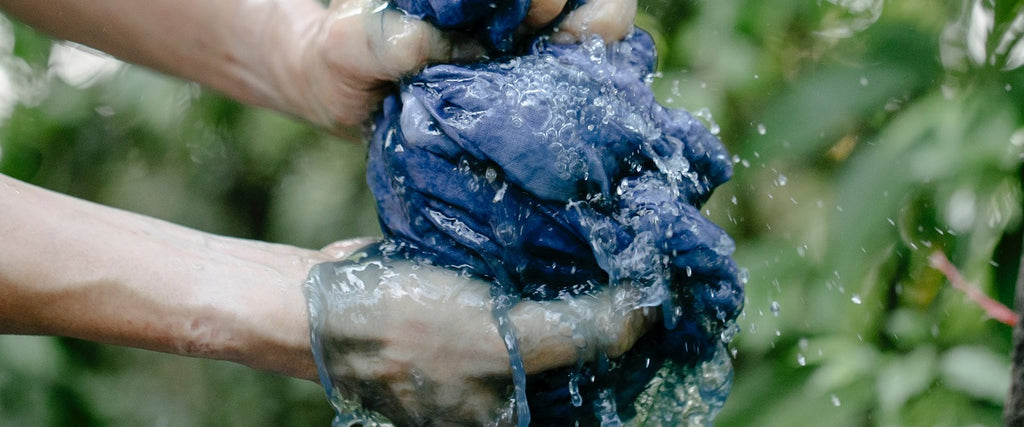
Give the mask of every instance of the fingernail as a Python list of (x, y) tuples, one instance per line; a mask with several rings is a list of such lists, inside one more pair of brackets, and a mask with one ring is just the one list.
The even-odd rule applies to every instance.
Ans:
[(551, 33), (550, 38), (551, 42), (557, 44), (571, 44), (577, 42), (577, 38), (576, 35), (568, 31), (566, 31), (557, 29)]

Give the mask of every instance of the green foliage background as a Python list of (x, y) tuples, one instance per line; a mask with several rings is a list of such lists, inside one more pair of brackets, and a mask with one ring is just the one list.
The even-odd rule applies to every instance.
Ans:
[[(724, 426), (860, 425), (957, 426), (998, 424), (1009, 381), (1010, 328), (991, 320), (927, 264), (932, 251), (942, 251), (984, 292), (1009, 305), (1020, 258), (1024, 133), (1024, 7), (1020, 2), (955, 0), (698, 1), (644, 0), (637, 23), (655, 34), (660, 50), (660, 76), (653, 82), (663, 104), (697, 111), (707, 108), (735, 159), (735, 178), (715, 194), (706, 212), (737, 239), (737, 260), (749, 270), (748, 301), (735, 348), (735, 390), (716, 424)], [(217, 233), (315, 247), (346, 237), (378, 234), (372, 200), (363, 181), (364, 149), (360, 142), (341, 141), (271, 112), (242, 106), (194, 85), (123, 64), (99, 73), (86, 65), (64, 66), (70, 48), (6, 20), (0, 28), (0, 172), (65, 193)], [(331, 414), (318, 386), (225, 363), (182, 358), (67, 339), (0, 336), (0, 425), (327, 425)]]

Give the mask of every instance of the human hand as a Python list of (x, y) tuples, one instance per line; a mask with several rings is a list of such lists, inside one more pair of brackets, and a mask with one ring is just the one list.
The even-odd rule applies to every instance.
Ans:
[[(287, 56), (285, 68), (271, 82), (277, 89), (275, 107), (342, 134), (349, 133), (352, 127), (362, 124), (378, 106), (392, 84), (401, 77), (416, 71), (429, 63), (473, 60), (485, 52), (477, 42), (442, 31), (425, 22), (390, 8), (377, 0), (333, 0), (327, 8), (321, 8), (308, 18), (295, 20), (295, 39), (291, 46), (280, 46)], [(618, 40), (625, 36), (631, 27), (636, 8), (636, 0), (592, 0), (569, 14), (555, 30), (556, 41), (566, 42), (596, 34), (608, 40)], [(564, 7), (566, 0), (533, 0), (522, 28), (522, 32), (535, 32), (550, 25)], [(267, 63), (268, 68), (280, 69), (280, 52), (273, 52)]]
[[(382, 262), (378, 256), (365, 259), (318, 265), (312, 270), (307, 288), (314, 340), (314, 353), (321, 357), (321, 381), (341, 399), (358, 399), (363, 407), (382, 413), (399, 425), (415, 425), (423, 422), (469, 424), (505, 423), (513, 419), (510, 395), (511, 377), (508, 353), (491, 312), (490, 284), (450, 270), (402, 261)], [(614, 358), (626, 351), (653, 322), (654, 309), (632, 309), (628, 287), (620, 287), (597, 295), (552, 302), (523, 301), (510, 310), (509, 317), (517, 333), (526, 372), (530, 374), (593, 359), (601, 351)]]

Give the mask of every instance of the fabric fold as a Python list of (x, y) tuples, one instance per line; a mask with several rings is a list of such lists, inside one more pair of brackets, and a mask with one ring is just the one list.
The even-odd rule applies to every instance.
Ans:
[(625, 40), (607, 45), (596, 38), (572, 45), (557, 45), (538, 38), (526, 54), (478, 64), (431, 66), (401, 84), (401, 92), (387, 99), (375, 125), (368, 158), (368, 182), (378, 202), (380, 222), (386, 238), (395, 243), (397, 255), (438, 265), (465, 269), (494, 283), (494, 295), (543, 300), (587, 294), (607, 286), (628, 283), (639, 291), (638, 306), (660, 307), (665, 325), (651, 332), (622, 358), (533, 376), (526, 383), (534, 421), (595, 423), (603, 416), (598, 406), (614, 402), (612, 415), (630, 416), (632, 403), (666, 362), (686, 370), (719, 356), (723, 334), (742, 309), (744, 279), (731, 257), (734, 245), (725, 232), (700, 214), (699, 207), (731, 174), (731, 162), (721, 142), (691, 113), (658, 105), (649, 84), (656, 61), (653, 40), (638, 29)]

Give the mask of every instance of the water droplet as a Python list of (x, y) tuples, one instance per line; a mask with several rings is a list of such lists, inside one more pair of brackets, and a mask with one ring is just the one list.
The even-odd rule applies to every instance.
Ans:
[(859, 81), (862, 87), (863, 86), (868, 86), (869, 82), (869, 81), (867, 78), (867, 77), (862, 76)]
[(705, 107), (697, 111), (694, 116), (704, 121), (710, 133), (717, 136), (720, 132), (720, 127), (714, 119), (711, 112), (709, 108)]
[(770, 309), (774, 316), (778, 317), (779, 316), (781, 311), (781, 307), (778, 301), (772, 301), (770, 305)]
[(572, 405), (575, 407), (581, 407), (583, 402), (582, 397), (579, 391), (579, 372), (571, 374), (568, 386)]
[(779, 173), (774, 182), (775, 185), (780, 187), (785, 186), (788, 182), (788, 178), (784, 175), (780, 173)]
[(502, 183), (502, 186), (496, 191), (494, 196), (492, 199), (492, 203), (498, 203), (502, 201), (505, 194), (508, 188), (508, 184), (506, 183)]
[(836, 407), (840, 407), (841, 405), (840, 399), (834, 394), (833, 393), (830, 397), (831, 403)]
[(766, 133), (766, 128), (764, 124), (758, 124), (756, 128), (757, 131), (759, 135), (765, 135)]
[(861, 297), (857, 294), (853, 294), (851, 298), (851, 301), (855, 304), (860, 305), (862, 302)]
[(806, 360), (805, 356), (801, 353), (798, 353), (797, 358), (797, 362), (800, 367), (806, 366)]

